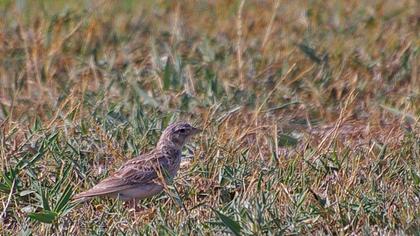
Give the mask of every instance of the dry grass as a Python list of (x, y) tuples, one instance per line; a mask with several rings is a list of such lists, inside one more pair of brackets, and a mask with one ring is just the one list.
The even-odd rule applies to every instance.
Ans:
[[(121, 2), (9, 1), (0, 1), (0, 194), (1, 234), (45, 235), (56, 234), (136, 234), (203, 235), (227, 233), (244, 235), (313, 234), (418, 234), (420, 226), (420, 132), (419, 125), (420, 107), (419, 54), (420, 23), (419, 4), (414, 0), (391, 1), (190, 1), (181, 3), (166, 1), (144, 1), (140, 4), (126, 0)], [(91, 186), (126, 160), (152, 148), (164, 127), (174, 119), (190, 120), (205, 129), (204, 133), (188, 146), (180, 173), (165, 193), (142, 202), (146, 210), (141, 215), (127, 211), (120, 202), (99, 199), (80, 205), (70, 202), (71, 196)]]

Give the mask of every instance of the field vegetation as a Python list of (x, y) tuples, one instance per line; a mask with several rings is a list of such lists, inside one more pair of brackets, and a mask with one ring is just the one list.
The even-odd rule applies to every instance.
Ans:
[[(420, 4), (417, 0), (327, 1), (317, 0), (275, 1), (61, 1), (15, 1), (1, 0), (0, 8), (0, 235), (209, 235), (220, 234), (247, 235), (356, 234), (420, 234), (420, 229)], [(131, 212), (121, 202), (109, 199), (97, 199), (81, 204), (72, 203), (71, 196), (87, 189), (111, 173), (125, 161), (153, 148), (164, 128), (174, 120), (187, 120), (205, 130), (185, 148), (181, 170), (175, 180), (167, 185), (164, 193), (141, 202), (143, 212)]]

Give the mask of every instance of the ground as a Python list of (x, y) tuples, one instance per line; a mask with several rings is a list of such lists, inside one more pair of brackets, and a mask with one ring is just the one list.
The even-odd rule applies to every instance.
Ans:
[[(169, 234), (213, 235), (225, 233), (239, 235), (320, 234), (414, 234), (420, 232), (420, 78), (420, 6), (417, 0), (331, 1), (133, 1), (5, 1), (0, 1), (0, 191), (1, 235), (36, 235)], [(132, 212), (120, 202), (109, 199), (97, 199), (79, 204), (70, 201), (72, 196), (89, 188), (120, 166), (124, 161), (152, 149), (164, 128), (174, 120), (186, 120), (203, 129), (203, 133), (191, 141), (185, 150), (181, 171), (164, 193), (141, 202), (142, 212)]]

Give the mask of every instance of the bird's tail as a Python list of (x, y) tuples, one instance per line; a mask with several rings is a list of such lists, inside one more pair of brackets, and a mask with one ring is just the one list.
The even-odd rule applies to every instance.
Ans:
[(121, 191), (127, 189), (134, 187), (132, 186), (134, 185), (126, 184), (122, 179), (114, 177), (113, 177), (109, 177), (104, 180), (90, 189), (84, 192), (77, 194), (73, 196), (73, 200), (80, 200), (82, 202), (86, 201), (94, 197), (109, 196), (113, 196), (117, 194)]
[(77, 194), (72, 197), (73, 202), (82, 203), (86, 202), (87, 201), (88, 201), (94, 197), (95, 196), (89, 196), (85, 193), (87, 192), (83, 192), (78, 194)]

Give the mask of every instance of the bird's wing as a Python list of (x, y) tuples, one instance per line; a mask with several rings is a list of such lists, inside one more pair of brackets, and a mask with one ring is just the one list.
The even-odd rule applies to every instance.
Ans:
[(74, 197), (75, 199), (87, 197), (91, 197), (116, 193), (123, 190), (131, 188), (135, 185), (145, 183), (149, 183), (158, 177), (157, 171), (163, 168), (168, 169), (170, 164), (170, 160), (164, 155), (160, 153), (156, 153), (152, 152), (152, 153), (145, 154), (133, 159), (128, 161), (116, 172), (111, 176), (103, 180), (88, 191), (78, 194)]
[(73, 199), (88, 198), (96, 196), (100, 196), (115, 193), (117, 193), (123, 190), (128, 189), (133, 187), (133, 185), (125, 183), (123, 179), (112, 176), (110, 176), (99, 183), (90, 189), (84, 192), (78, 194), (73, 197)]
[(128, 184), (132, 184), (147, 183), (157, 178), (158, 176), (158, 172), (163, 170), (163, 169), (167, 170), (171, 165), (171, 161), (169, 157), (159, 152), (154, 152), (135, 158), (125, 163), (113, 176), (124, 180)]

